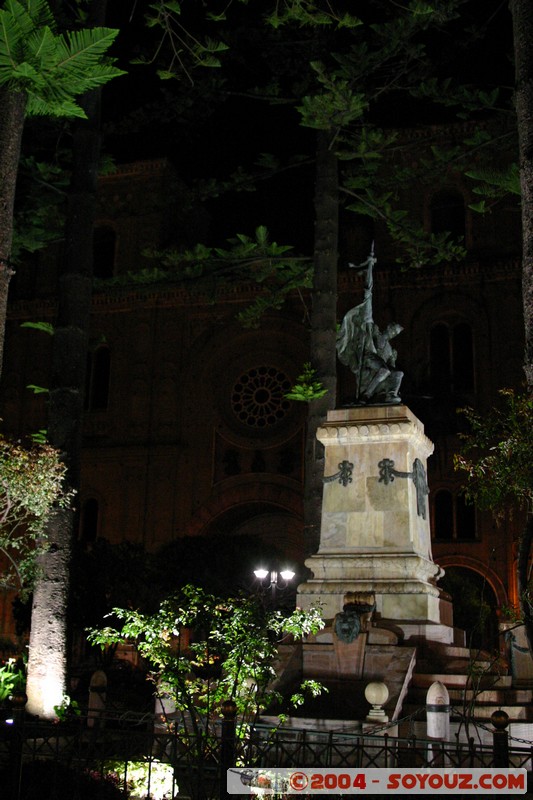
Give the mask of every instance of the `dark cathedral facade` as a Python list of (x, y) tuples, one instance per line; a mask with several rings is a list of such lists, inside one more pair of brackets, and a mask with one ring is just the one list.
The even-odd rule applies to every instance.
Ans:
[[(146, 248), (157, 246), (162, 229), (171, 224), (167, 199), (170, 167), (164, 160), (120, 165), (115, 173), (100, 179), (95, 240), (95, 287), (84, 413), (79, 539), (89, 547), (97, 540), (135, 542), (151, 552), (181, 537), (206, 537), (215, 551), (230, 537), (256, 538), (295, 566), (304, 563), (303, 497), (306, 406), (285, 397), (311, 356), (302, 299), (295, 294), (280, 311), (268, 313), (256, 329), (244, 329), (235, 316), (252, 301), (258, 289), (253, 283), (218, 290), (215, 303), (169, 282), (114, 281), (118, 277), (138, 273), (153, 266), (144, 255)], [(483, 597), (491, 612), (481, 644), (495, 644), (501, 609), (517, 604), (515, 548), (521, 522), (519, 513), (500, 522), (464, 501), (462, 476), (454, 470), (453, 455), (460, 447), (461, 416), (456, 410), (467, 405), (484, 411), (496, 403), (500, 388), (521, 386), (523, 342), (520, 275), (520, 217), (518, 204), (501, 205), (492, 215), (478, 215), (468, 207), (474, 200), (459, 175), (448, 174), (439, 186), (407, 188), (410, 206), (428, 231), (450, 230), (464, 239), (466, 258), (443, 266), (401, 270), (395, 263), (393, 246), (377, 225), (372, 232), (377, 260), (374, 276), (374, 317), (380, 326), (396, 320), (404, 329), (395, 340), (398, 367), (404, 372), (401, 399), (421, 420), (436, 449), (428, 464), (433, 558), (446, 570), (447, 591), (466, 584)], [(54, 318), (54, 253), (46, 253), (42, 270), (21, 269), (13, 281), (1, 392), (1, 415), (7, 435), (46, 428), (46, 398), (27, 391), (28, 384), (47, 386), (50, 349), (48, 337), (20, 327), (21, 322)], [(347, 262), (364, 258), (371, 241), (367, 229), (343, 216), (338, 281), (338, 319), (362, 298), (362, 274), (348, 268)], [(337, 406), (350, 402), (353, 374), (338, 364)], [(5, 602), (0, 636), (13, 631)]]

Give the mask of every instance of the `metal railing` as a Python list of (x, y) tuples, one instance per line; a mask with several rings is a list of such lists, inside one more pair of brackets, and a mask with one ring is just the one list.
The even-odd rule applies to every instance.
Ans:
[[(348, 733), (290, 729), (276, 729), (256, 726), (251, 734), (246, 759), (256, 766), (302, 767), (306, 766), (327, 767), (383, 768), (416, 766), (427, 767), (448, 765), (454, 767), (482, 767), (503, 766), (495, 763), (494, 747), (477, 743), (472, 738), (467, 741), (444, 742), (412, 736), (408, 737), (395, 737), (387, 734), (375, 736), (367, 733)], [(509, 766), (520, 767), (532, 770), (533, 747), (507, 747)]]

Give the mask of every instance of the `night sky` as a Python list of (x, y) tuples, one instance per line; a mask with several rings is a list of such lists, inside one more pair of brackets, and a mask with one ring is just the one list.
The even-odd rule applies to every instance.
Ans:
[[(198, 3), (183, 3), (183, 25), (231, 43), (223, 57), (222, 69), (197, 69), (166, 82), (156, 75), (156, 65), (142, 66), (130, 63), (138, 55), (152, 56), (158, 43), (159, 30), (144, 26), (145, 0), (134, 3), (110, 3), (108, 24), (121, 30), (115, 49), (120, 64), (129, 74), (105, 87), (103, 104), (104, 148), (119, 164), (146, 158), (167, 158), (182, 179), (192, 186), (197, 178), (225, 178), (239, 167), (251, 171), (259, 153), (275, 153), (284, 163), (294, 153), (309, 158), (306, 166), (285, 171), (273, 180), (260, 182), (256, 192), (233, 193), (208, 204), (212, 220), (211, 243), (220, 243), (236, 232), (251, 233), (257, 224), (266, 224), (276, 241), (294, 243), (298, 249), (309, 252), (312, 242), (315, 131), (299, 125), (299, 114), (292, 105), (272, 105), (250, 97), (250, 89), (263, 84), (272, 70), (285, 89), (291, 89), (294, 76), (282, 65), (283, 59), (266, 61), (265, 27), (257, 15), (266, 3), (232, 4), (230, 10), (231, 30), (205, 21)], [(503, 86), (502, 101), (509, 106), (513, 78), (511, 20), (505, 0), (466, 0), (460, 7), (460, 16), (451, 24), (426, 36), (427, 48), (442, 77), (486, 87)], [(400, 127), (455, 120), (458, 110), (410, 99), (403, 93), (389, 96), (371, 109), (371, 120), (378, 125)], [(368, 18), (392, 6), (388, 0), (376, 0), (362, 9)], [(309, 31), (294, 31), (294, 56), (304, 53)], [(168, 65), (168, 50), (162, 49), (158, 66)], [(360, 4), (347, 3), (347, 8), (361, 15)], [(329, 47), (342, 51), (342, 43), (335, 39)], [(214, 90), (208, 85), (213, 78), (220, 83)], [(211, 11), (226, 4), (208, 3)]]

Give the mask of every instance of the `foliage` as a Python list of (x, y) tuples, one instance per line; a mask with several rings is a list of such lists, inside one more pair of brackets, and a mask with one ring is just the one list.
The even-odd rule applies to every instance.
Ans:
[(144, 254), (159, 261), (160, 265), (154, 269), (131, 273), (106, 281), (105, 286), (133, 283), (146, 284), (162, 282), (176, 282), (203, 294), (208, 300), (215, 301), (220, 286), (247, 282), (259, 284), (262, 288), (260, 296), (237, 317), (245, 327), (257, 327), (261, 315), (268, 309), (280, 308), (290, 292), (301, 287), (310, 287), (312, 282), (312, 266), (311, 259), (290, 255), (291, 246), (271, 242), (266, 227), (260, 225), (255, 231), (254, 237), (239, 233), (227, 240), (229, 247), (209, 247), (200, 243), (190, 250), (148, 251)]
[(307, 0), (284, 0), (284, 2), (277, 2), (273, 10), (268, 17), (269, 23), (276, 28), (288, 22), (295, 22), (302, 26), (308, 25), (317, 26), (330, 26), (354, 28), (362, 24), (360, 19), (344, 11), (338, 11), (329, 3), (322, 9), (314, 2)]
[(68, 694), (64, 694), (62, 701), (60, 704), (54, 706), (54, 711), (59, 722), (64, 722), (73, 717), (81, 716), (81, 710), (77, 701), (71, 699), (71, 698)]
[[(124, 622), (121, 629), (107, 627), (89, 632), (89, 641), (102, 646), (134, 640), (141, 655), (152, 665), (151, 677), (159, 688), (173, 697), (179, 710), (193, 712), (198, 719), (217, 711), (224, 700), (234, 698), (240, 712), (248, 717), (257, 714), (279, 696), (271, 690), (271, 684), (276, 676), (273, 664), (277, 656), (277, 646), (272, 637), (285, 637), (289, 634), (297, 638), (316, 632), (324, 625), (316, 608), (308, 612), (297, 609), (288, 617), (277, 611), (267, 611), (258, 598), (244, 596), (222, 599), (189, 584), (176, 596), (164, 601), (155, 615), (146, 615), (130, 609), (113, 609), (113, 615)], [(206, 683), (192, 674), (192, 666), (219, 663), (223, 666), (221, 676)], [(192, 642), (185, 634), (193, 631)]]
[(500, 391), (504, 407), (492, 409), (489, 413), (480, 414), (469, 407), (463, 410), (471, 429), (470, 433), (462, 435), (463, 453), (455, 455), (455, 468), (466, 472), (468, 480), (466, 495), (482, 508), (493, 509), (500, 513), (511, 500), (530, 510), (533, 497), (533, 396), (528, 393), (520, 394), (508, 388)]
[(525, 528), (519, 538), (516, 565), (521, 613), (530, 650), (533, 655), (533, 584), (531, 578), (531, 551), (533, 544), (533, 459), (533, 396), (528, 392), (520, 394), (510, 389), (500, 391), (503, 402), (502, 408), (496, 408), (482, 415), (469, 408), (464, 410), (471, 427), (471, 432), (463, 436), (464, 452), (454, 457), (456, 468), (466, 472), (468, 479), (465, 495), (478, 504), (480, 508), (491, 509), (498, 518), (512, 511), (512, 503), (517, 504), (528, 511)]
[[(275, 688), (279, 641), (291, 642), (321, 629), (323, 623), (317, 610), (304, 611), (299, 608), (287, 616), (278, 611), (268, 611), (257, 597), (220, 598), (189, 584), (179, 594), (163, 601), (157, 614), (147, 615), (134, 610), (122, 608), (114, 609), (113, 614), (122, 623), (120, 627), (109, 626), (89, 632), (89, 642), (105, 647), (123, 642), (135, 642), (139, 652), (150, 666), (149, 678), (153, 681), (158, 697), (172, 698), (178, 713), (175, 725), (192, 762), (197, 767), (207, 765), (216, 749), (215, 731), (224, 701), (234, 700), (239, 717), (238, 732), (243, 738), (258, 715), (268, 707), (283, 702), (282, 694)], [(292, 704), (302, 704), (305, 692), (318, 693), (321, 687), (314, 682), (306, 682), (291, 698)]]
[[(342, 14), (334, 14), (330, 3), (327, 13), (320, 13), (317, 20), (315, 5), (303, 1), (283, 4), (283, 15), (276, 14), (276, 25), (295, 23), (313, 27), (326, 24), (336, 27), (338, 36), (322, 57), (310, 60), (306, 89), (297, 107), (303, 126), (330, 132), (332, 148), (341, 163), (340, 192), (345, 196), (347, 208), (356, 213), (381, 221), (394, 241), (398, 255), (397, 262), (409, 266), (430, 266), (464, 257), (463, 242), (452, 241), (449, 235), (428, 233), (416, 220), (412, 219), (402, 203), (402, 188), (407, 181), (421, 180), (420, 167), (402, 167), (403, 176), (391, 175), (391, 166), (401, 148), (396, 142), (397, 132), (383, 129), (374, 121), (385, 96), (410, 96), (441, 103), (441, 86), (426, 79), (431, 70), (424, 34), (443, 27), (457, 19), (459, 3), (455, 0), (424, 4), (416, 0), (400, 5), (391, 4), (391, 8), (374, 18), (361, 9), (361, 19), (349, 18), (347, 25)], [(455, 94), (474, 108), (484, 107), (492, 99), (460, 86)], [(382, 166), (388, 155), (387, 168), (384, 172)], [(454, 105), (461, 105), (456, 97)]]
[(14, 693), (25, 690), (26, 676), (24, 666), (21, 659), (10, 658), (5, 662), (0, 665), (0, 703), (6, 700)]
[[(157, 0), (149, 4), (148, 11), (145, 18), (147, 26), (151, 28), (158, 28), (163, 32), (155, 53), (150, 60), (142, 56), (132, 62), (142, 64), (151, 63), (157, 60), (161, 49), (166, 46), (170, 53), (170, 59), (165, 69), (159, 69), (158, 74), (161, 79), (166, 80), (185, 74), (192, 83), (191, 69), (198, 66), (216, 68), (221, 66), (219, 55), (227, 49), (227, 45), (223, 41), (206, 36), (200, 37), (195, 35), (181, 20), (182, 12), (182, 3), (177, 0)], [(215, 15), (206, 11), (206, 18), (216, 20)]]
[(63, 220), (63, 210), (68, 174), (66, 170), (58, 164), (38, 159), (34, 156), (21, 156), (17, 176), (17, 200), (14, 218), (14, 230), (11, 257), (13, 263), (19, 261), (23, 252), (34, 253), (61, 239)]
[(469, 205), (472, 210), (482, 213), (488, 210), (487, 205), (487, 200), (496, 201), (509, 194), (516, 196), (520, 196), (521, 192), (519, 167), (517, 163), (511, 163), (505, 168), (497, 169), (493, 167), (488, 167), (469, 170), (465, 174), (470, 178), (477, 182), (473, 188), (473, 192), (483, 197), (480, 201)]
[(309, 361), (303, 364), (303, 371), (292, 388), (285, 396), (287, 399), (305, 402), (310, 402), (313, 400), (323, 397), (328, 391), (316, 377), (317, 373)]
[(48, 444), (33, 442), (26, 444), (0, 436), (0, 549), (9, 563), (4, 566), (0, 581), (4, 585), (10, 585), (15, 577), (25, 589), (33, 578), (36, 547), (44, 547), (44, 529), (49, 516), (55, 506), (67, 507), (72, 495), (64, 490), (65, 465), (61, 462), (58, 452)]
[[(232, 3), (216, 18), (231, 47), (223, 69), (219, 96), (253, 98), (266, 104), (291, 106), (298, 113), (301, 127), (328, 132), (329, 146), (341, 163), (341, 192), (347, 209), (382, 222), (395, 242), (398, 264), (421, 267), (464, 258), (464, 245), (444, 233), (432, 234), (406, 212), (401, 189), (428, 173), (425, 167), (404, 166), (402, 179), (391, 178), (391, 163), (406, 144), (396, 145), (396, 134), (379, 126), (384, 96), (416, 95), (419, 84), (425, 84), (419, 105), (427, 105), (427, 99), (441, 98), (442, 85), (429, 82), (428, 32), (441, 29), (458, 17), (459, 0), (441, 0), (432, 4), (411, 0), (404, 4), (381, 4), (375, 15), (365, 8), (357, 9), (360, 18), (345, 12), (342, 4), (317, 4), (303, 0), (273, 3), (259, 14), (252, 7), (237, 15), (236, 29), (222, 24)], [(247, 273), (212, 260), (218, 256), (212, 249), (200, 246), (190, 253), (192, 264), (185, 264), (180, 278), (204, 291), (214, 279), (219, 286), (236, 281), (255, 280), (263, 285), (260, 298), (238, 318), (247, 326), (255, 326), (264, 311), (280, 307), (288, 293), (311, 287), (312, 272), (295, 258), (271, 264), (266, 284), (261, 270)], [(262, 176), (239, 167), (230, 180), (211, 180), (207, 190), (211, 197), (229, 190), (255, 190), (257, 182), (284, 169), (275, 157), (262, 153), (261, 167), (268, 168)], [(252, 33), (261, 44), (262, 59), (248, 70), (256, 83), (244, 88), (242, 70), (232, 75), (231, 65), (249, 57), (245, 45)], [(157, 2), (159, 25), (164, 15), (182, 14), (182, 3)], [(289, 167), (309, 164), (310, 157), (297, 157)], [(177, 65), (170, 49), (168, 73), (175, 71)], [(237, 35), (246, 25), (248, 30), (243, 44)], [(411, 166), (419, 160), (419, 152), (408, 159)], [(175, 265), (183, 254), (169, 254)], [(438, 177), (441, 182), (445, 171), (440, 164)], [(462, 93), (474, 105), (473, 89), (468, 96)], [(168, 254), (156, 254), (162, 264)], [(477, 96), (478, 108), (483, 99)]]
[(123, 72), (112, 65), (113, 61), (105, 56), (119, 31), (106, 28), (81, 29), (60, 34), (56, 33), (56, 23), (46, 0), (7, 0), (4, 9), (0, 11), (0, 85), (25, 94), (27, 98), (26, 111), (27, 116), (38, 115), (85, 117), (85, 113), (73, 98), (106, 83)]
[(165, 800), (174, 796), (173, 793), (176, 789), (174, 775), (174, 769), (171, 764), (162, 763), (153, 759), (142, 761), (106, 761), (103, 766), (105, 776), (115, 776), (120, 786), (126, 786), (130, 795), (141, 800)]
[(50, 323), (42, 321), (37, 322), (27, 321), (28, 322), (21, 323), (20, 327), (38, 330), (46, 333), (53, 336), (55, 330), (54, 326)]

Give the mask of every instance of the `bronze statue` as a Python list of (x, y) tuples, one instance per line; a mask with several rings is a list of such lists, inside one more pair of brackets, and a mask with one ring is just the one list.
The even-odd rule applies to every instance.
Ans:
[(349, 267), (367, 268), (363, 302), (348, 311), (343, 320), (337, 338), (336, 349), (340, 361), (351, 369), (356, 378), (355, 405), (372, 403), (377, 404), (397, 404), (402, 402), (398, 392), (404, 374), (396, 369), (396, 352), (389, 342), (404, 329), (398, 323), (390, 323), (382, 333), (373, 319), (372, 297), (373, 283), (373, 267), (376, 261), (373, 247), (367, 260), (360, 265), (349, 264)]

